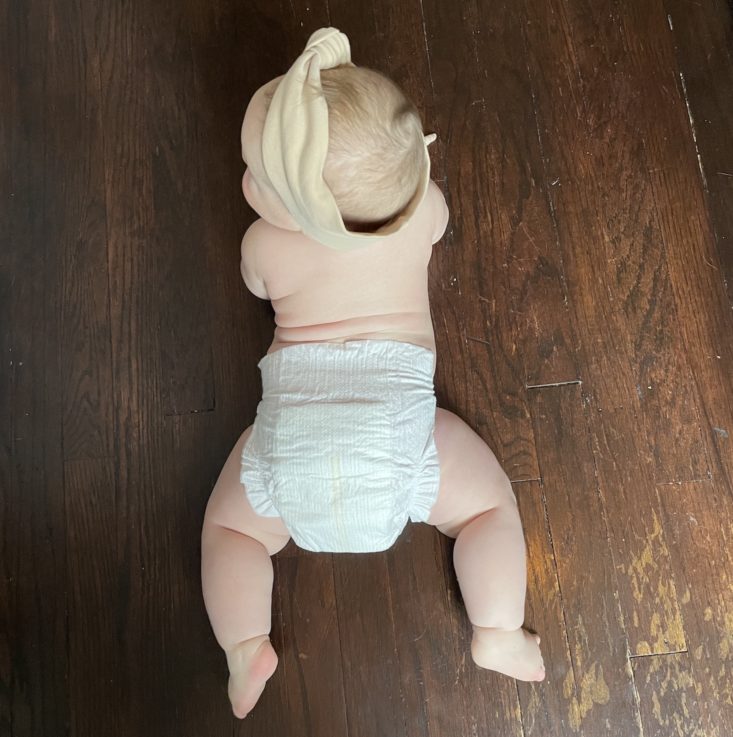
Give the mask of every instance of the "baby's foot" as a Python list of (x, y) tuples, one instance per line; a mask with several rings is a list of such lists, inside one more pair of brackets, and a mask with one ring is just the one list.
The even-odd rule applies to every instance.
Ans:
[(230, 673), (228, 688), (228, 693), (235, 716), (242, 719), (253, 709), (265, 687), (266, 682), (273, 674), (276, 668), (278, 659), (267, 634), (241, 642), (231, 650), (226, 652), (227, 662)]
[(545, 676), (545, 669), (539, 646), (540, 638), (523, 629), (509, 630), (492, 629), (473, 626), (474, 632), (471, 650), (474, 662), (481, 667), (493, 670), (523, 681), (542, 681)]

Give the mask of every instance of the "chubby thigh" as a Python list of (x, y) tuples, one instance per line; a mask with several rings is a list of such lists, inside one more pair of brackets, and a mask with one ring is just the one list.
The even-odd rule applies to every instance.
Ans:
[(434, 435), (440, 466), (440, 484), (438, 496), (427, 522), (451, 537), (455, 537), (465, 525), (482, 513), (508, 503), (512, 505), (516, 504), (510, 482), (493, 453), (481, 438), (462, 420), (454, 414), (442, 408), (437, 408)]
[(214, 524), (249, 536), (261, 543), (271, 555), (283, 548), (289, 540), (290, 535), (285, 525), (279, 517), (264, 517), (256, 513), (250, 504), (240, 479), (242, 450), (252, 431), (251, 425), (242, 434), (229, 455), (210, 497), (207, 507), (204, 526)]

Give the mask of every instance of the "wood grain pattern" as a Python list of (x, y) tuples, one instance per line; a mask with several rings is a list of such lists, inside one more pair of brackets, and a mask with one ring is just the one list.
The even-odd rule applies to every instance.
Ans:
[(453, 580), (451, 556), (438, 532), (425, 525), (410, 525), (407, 532), (388, 553), (389, 578), (393, 593), (392, 606), (399, 633), (397, 642), (404, 711), (411, 716), (405, 720), (407, 737), (470, 733), (468, 724), (481, 695), (472, 688), (467, 677), (468, 670), (475, 667), (471, 661), (465, 621), (466, 615), (457, 593), (457, 583)]
[(46, 94), (56, 122), (47, 128), (46, 165), (47, 189), (55, 194), (44, 214), (53, 228), (52, 242), (62, 257), (61, 279), (62, 287), (61, 308), (59, 312), (64, 415), (63, 438), (65, 459), (108, 458), (112, 455), (111, 421), (113, 412), (111, 351), (109, 325), (109, 293), (106, 243), (107, 233), (99, 71), (94, 52), (94, 29), (84, 16), (81, 6), (67, 8), (56, 2), (49, 2), (49, 26), (52, 30), (48, 48), (47, 75), (59, 81), (48, 86)]
[(675, 0), (665, 0), (664, 5), (674, 41), (679, 70), (680, 82), (684, 82), (683, 92), (694, 137), (693, 141), (699, 160), (708, 209), (717, 244), (717, 260), (712, 262), (727, 286), (729, 299), (733, 301), (733, 151), (729, 144), (733, 137), (733, 37), (730, 4), (723, 0), (711, 0), (703, 4), (691, 4)]
[[(256, 217), (246, 204), (241, 193), (241, 179), (245, 169), (240, 154), (240, 128), (248, 100), (260, 85), (272, 78), (273, 74), (288, 67), (284, 47), (287, 36), (282, 28), (281, 9), (265, 2), (244, 4), (188, 2), (185, 7), (191, 39), (201, 144), (197, 154), (202, 162), (198, 185), (199, 213), (206, 238), (206, 267), (209, 289), (207, 304), (210, 317), (211, 343), (214, 347), (213, 368), (219, 422), (213, 430), (222, 448), (222, 461), (245, 427), (252, 423), (261, 392), (257, 362), (269, 346), (274, 326), (270, 304), (249, 294), (243, 283), (239, 269), (241, 240), (246, 229)], [(258, 52), (251, 39), (267, 39)]]
[[(64, 466), (66, 517), (68, 636), (68, 671), (70, 700), (74, 705), (70, 715), (70, 733), (76, 735), (98, 734), (109, 730), (117, 734), (128, 734), (131, 730), (125, 695), (129, 687), (120, 670), (120, 657), (126, 633), (117, 616), (120, 588), (120, 552), (117, 547), (117, 497), (115, 488), (113, 462), (109, 459), (68, 461)], [(94, 566), (89, 566), (89, 556), (94, 555)]]
[(710, 737), (718, 732), (707, 729), (703, 726), (698, 707), (698, 699), (700, 691), (690, 671), (690, 655), (686, 652), (647, 657), (634, 658), (632, 662), (635, 684), (639, 692), (641, 716), (645, 737)]
[[(721, 274), (713, 229), (706, 209), (705, 184), (701, 176), (682, 82), (678, 74), (660, 89), (648, 82), (646, 76), (639, 76), (649, 105), (639, 112), (654, 121), (649, 126), (648, 145), (650, 161), (657, 162), (650, 172), (658, 208), (660, 228), (665, 243), (671, 286), (678, 308), (679, 328), (702, 404), (702, 424), (708, 447), (712, 475), (724, 477), (728, 488), (733, 487), (733, 453), (731, 449), (729, 427), (733, 426), (733, 372), (729, 369), (733, 354), (733, 319)], [(654, 2), (649, 6), (631, 5), (626, 22), (627, 33), (642, 38), (665, 23), (664, 11), (660, 4)], [(674, 58), (672, 33), (660, 34), (654, 53), (640, 60), (646, 73), (661, 77)]]
[(206, 279), (206, 238), (200, 213), (201, 160), (198, 154), (201, 145), (200, 108), (195, 92), (192, 44), (185, 17), (176, 14), (177, 3), (154, 3), (146, 6), (148, 36), (146, 45), (152, 72), (147, 79), (149, 133), (152, 144), (152, 186), (154, 221), (150, 247), (157, 258), (156, 271), (159, 280), (158, 335), (160, 358), (162, 405), (165, 414), (181, 414), (214, 410), (215, 400), (211, 337), (207, 296), (211, 291)]
[(59, 281), (63, 254), (56, 244), (55, 224), (47, 213), (57, 212), (64, 195), (61, 181), (47, 181), (49, 127), (62, 124), (45, 92), (46, 85), (61, 84), (64, 72), (51, 66), (49, 49), (55, 42), (49, 22), (51, 13), (47, 3), (31, 2), (20, 13), (5, 4), (2, 9), (3, 62), (7, 62), (0, 97), (3, 108), (3, 144), (7, 144), (3, 192), (9, 196), (0, 206), (7, 229), (0, 233), (3, 302), (2, 337), (3, 452), (2, 526), (3, 576), (0, 597), (4, 598), (0, 722), (9, 726), (9, 733), (37, 737), (49, 734), (63, 734), (69, 719), (71, 705), (66, 677), (67, 645), (64, 586), (66, 565), (62, 430), (63, 412), (58, 311), (62, 297)]
[(530, 397), (540, 459), (549, 528), (553, 544), (572, 666), (563, 678), (563, 692), (568, 723), (572, 731), (584, 736), (608, 734), (607, 724), (623, 723), (627, 735), (642, 735), (629, 664), (627, 630), (615, 593), (619, 588), (603, 505), (598, 490), (594, 457), (587, 431), (587, 406), (577, 385), (534, 391)]
[(690, 682), (679, 679), (676, 685), (687, 691), (694, 690), (704, 735), (723, 737), (733, 731), (733, 494), (718, 482), (700, 482), (660, 488), (663, 521), (673, 544), (671, 550), (680, 585), (684, 587), (682, 602), (688, 642)]
[(343, 667), (346, 714), (350, 731), (376, 735), (387, 734), (396, 737), (407, 737), (400, 682), (399, 656), (392, 596), (388, 574), (386, 553), (365, 555), (340, 554), (334, 557), (333, 565)]
[(568, 735), (577, 730), (580, 712), (567, 706), (574, 693), (577, 701), (577, 688), (574, 689), (573, 666), (565, 620), (565, 604), (558, 577), (555, 552), (547, 518), (546, 491), (552, 493), (552, 487), (547, 489), (537, 481), (514, 485), (526, 539), (528, 575), (526, 615), (526, 625), (540, 634), (542, 651), (547, 673), (545, 682), (538, 684), (517, 683), (520, 703), (524, 737), (541, 737), (545, 735)]
[(537, 466), (523, 380), (524, 374), (515, 327), (511, 319), (512, 291), (503, 257), (514, 228), (519, 228), (515, 162), (510, 158), (506, 167), (503, 157), (506, 146), (493, 125), (490, 102), (494, 91), (483, 70), (497, 63), (490, 46), (476, 38), (485, 28), (480, 11), (472, 1), (464, 4), (424, 2), (425, 26), (430, 57), (432, 88), (441, 105), (435, 105), (435, 129), (444, 141), (444, 183), (452, 216), (451, 226), (442, 244), (434, 249), (431, 302), (437, 328), (438, 362), (436, 381), (439, 399), (461, 416), (490, 444), (511, 480), (538, 478)]
[[(606, 508), (615, 561), (627, 574), (619, 579), (621, 604), (633, 654), (684, 650), (684, 637), (664, 533), (655, 514), (655, 481), (695, 478), (708, 472), (698, 417), (700, 409), (686, 356), (671, 322), (670, 283), (658, 228), (658, 207), (645, 171), (640, 169), (644, 137), (631, 132), (632, 113), (641, 103), (629, 82), (642, 74), (627, 58), (617, 15), (599, 4), (548, 4), (546, 13), (528, 5), (527, 38), (527, 49), (537, 92), (538, 112), (547, 166), (556, 172), (562, 184), (551, 191), (575, 325), (583, 346), (584, 391), (588, 396), (600, 486)], [(628, 520), (628, 508), (646, 510)], [(640, 384), (654, 374), (659, 381)], [(616, 184), (621, 176), (626, 184), (620, 189)], [(568, 102), (557, 106), (558, 95)], [(643, 432), (629, 431), (641, 424)]]
[(139, 93), (151, 72), (147, 66), (144, 27), (145, 12), (141, 2), (119, 7), (110, 7), (96, 16), (95, 34), (100, 70), (100, 86), (105, 92), (101, 113), (103, 121), (110, 294), (110, 322), (114, 384), (115, 484), (122, 503), (118, 506), (117, 545), (123, 560), (117, 618), (125, 634), (120, 655), (120, 677), (128, 686), (122, 708), (130, 717), (130, 729), (139, 734), (148, 729), (152, 719), (160, 722), (165, 691), (160, 677), (165, 671), (166, 624), (162, 606), (168, 582), (165, 564), (165, 516), (161, 508), (163, 441), (160, 431), (160, 372), (157, 333), (160, 285), (156, 268), (157, 259), (150, 246), (154, 225), (152, 178), (153, 145), (150, 139), (146, 99)]
[[(533, 63), (545, 152), (561, 183), (551, 191), (563, 243), (563, 255), (578, 313), (599, 313), (599, 302), (607, 301), (598, 327), (618, 325), (613, 354), (602, 349), (603, 356), (619, 355), (614, 372), (623, 376), (640, 418), (645, 424), (657, 481), (662, 482), (702, 478), (708, 471), (695, 388), (676, 327), (676, 308), (663, 248), (664, 234), (660, 229), (657, 197), (648, 175), (653, 166), (645, 160), (645, 142), (654, 124), (639, 111), (646, 101), (637, 93), (643, 74), (652, 79), (648, 61), (642, 61), (646, 46), (631, 33), (624, 35), (624, 28), (610, 6), (569, 2), (561, 17), (560, 8), (549, 6), (547, 25), (566, 24), (546, 54), (539, 37), (531, 34), (529, 43), (539, 56)], [(593, 325), (583, 340), (587, 352), (596, 350), (594, 343), (605, 331)], [(557, 83), (561, 83), (560, 96), (576, 95), (570, 106), (554, 105)], [(578, 76), (578, 83), (572, 92), (568, 90), (568, 72)], [(666, 428), (680, 425), (689, 429), (681, 438)], [(589, 258), (590, 249), (601, 249), (601, 259)], [(532, 34), (544, 26), (538, 22), (527, 27)], [(579, 202), (586, 202), (587, 211), (578, 213)], [(586, 288), (588, 276), (598, 289)], [(572, 146), (562, 145), (567, 139), (577, 142)], [(581, 272), (592, 266), (596, 272)]]
[(343, 667), (332, 556), (311, 554), (301, 550), (297, 556), (285, 557), (278, 556), (276, 569), (281, 605), (280, 615), (284, 624), (282, 657), (280, 667), (287, 687), (288, 725), (297, 725), (303, 737), (338, 737), (349, 733), (345, 704)]

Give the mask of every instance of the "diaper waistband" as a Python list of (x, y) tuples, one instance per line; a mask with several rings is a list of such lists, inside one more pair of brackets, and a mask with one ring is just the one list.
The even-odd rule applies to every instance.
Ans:
[(274, 394), (281, 395), (286, 386), (289, 392), (307, 391), (315, 400), (321, 392), (325, 400), (338, 401), (340, 393), (351, 402), (355, 399), (354, 388), (369, 386), (371, 395), (380, 385), (392, 385), (396, 379), (406, 388), (422, 388), (432, 390), (433, 384), (434, 352), (424, 347), (398, 341), (369, 339), (349, 341), (342, 343), (306, 343), (286, 347), (265, 356), (259, 363), (263, 384), (263, 400)]

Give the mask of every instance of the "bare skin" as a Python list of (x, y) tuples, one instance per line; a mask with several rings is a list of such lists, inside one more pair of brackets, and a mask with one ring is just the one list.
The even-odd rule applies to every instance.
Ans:
[[(248, 168), (242, 183), (246, 200), (262, 218), (252, 225), (243, 239), (241, 271), (246, 285), (256, 296), (273, 301), (276, 329), (269, 353), (299, 343), (376, 339), (408, 342), (436, 352), (428, 299), (427, 268), (433, 245), (443, 235), (449, 214), (441, 191), (432, 182), (422, 205), (404, 230), (365, 248), (338, 252), (309, 239), (301, 232), (267, 182), (260, 155), (260, 138), (266, 112), (262, 89), (250, 102), (243, 126), (243, 152)], [(521, 525), (511, 485), (490, 449), (461, 419), (439, 408), (434, 432), (441, 470), (440, 491), (428, 522), (455, 539), (454, 565), (474, 633), (471, 652), (476, 664), (524, 681), (541, 681), (545, 674), (538, 638), (522, 629), (526, 583), (525, 547)], [(269, 558), (288, 542), (289, 532), (279, 518), (264, 518), (252, 511), (239, 478), (241, 450), (249, 433), (247, 429), (231, 452), (209, 500), (202, 536), (202, 575), (205, 601), (215, 634), (226, 653), (230, 672), (229, 695), (235, 715), (243, 718), (254, 706), (278, 663), (269, 640), (271, 612), (272, 566)]]

